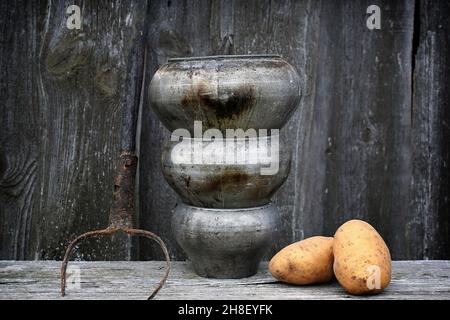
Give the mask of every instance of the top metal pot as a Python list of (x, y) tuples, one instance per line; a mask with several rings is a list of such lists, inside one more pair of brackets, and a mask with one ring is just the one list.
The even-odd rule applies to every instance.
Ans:
[(171, 131), (180, 128), (186, 128), (193, 134), (194, 120), (202, 121), (203, 129), (215, 128), (223, 131), (228, 128), (281, 129), (298, 105), (300, 97), (300, 82), (299, 77), (294, 67), (277, 55), (231, 55), (227, 56), (196, 57), (171, 59), (156, 72), (150, 84), (149, 92), (151, 105), (164, 125)]

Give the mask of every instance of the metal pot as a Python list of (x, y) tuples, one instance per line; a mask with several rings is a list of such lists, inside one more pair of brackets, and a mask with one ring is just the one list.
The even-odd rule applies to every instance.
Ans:
[(241, 128), (245, 130), (249, 128), (264, 129), (281, 128), (285, 124), (297, 107), (300, 99), (300, 79), (295, 69), (288, 63), (280, 57), (275, 55), (237, 55), (235, 56), (220, 56), (181, 58), (171, 59), (156, 72), (150, 84), (149, 94), (151, 105), (164, 125), (171, 131), (180, 128), (186, 128), (193, 134), (193, 125), (195, 120), (202, 121), (203, 129), (216, 128), (223, 131), (228, 128)]
[[(189, 150), (184, 150), (177, 148), (178, 142), (169, 142), (163, 150), (162, 159), (162, 169), (164, 177), (169, 184), (178, 194), (184, 203), (207, 208), (244, 208), (264, 205), (269, 203), (272, 196), (285, 181), (289, 173), (291, 158), (290, 148), (280, 140), (279, 136), (268, 137), (266, 142), (261, 141), (267, 137), (254, 138), (246, 140), (242, 139), (222, 139), (220, 144), (203, 141), (199, 141), (203, 151), (202, 163), (193, 163), (194, 147)], [(267, 158), (263, 156), (269, 154), (273, 137), (279, 141), (277, 157)], [(247, 158), (239, 164), (236, 160), (238, 155), (250, 155), (255, 152), (261, 153), (261, 157), (255, 157), (254, 162)], [(235, 152), (224, 152), (228, 142)], [(197, 139), (188, 139), (192, 146)], [(252, 147), (259, 142), (258, 148)], [(271, 167), (272, 171), (267, 170)], [(180, 154), (185, 151), (184, 155)]]
[[(281, 129), (298, 106), (300, 98), (300, 79), (295, 69), (279, 56), (267, 55), (251, 55), (246, 56), (220, 56), (172, 59), (158, 70), (151, 81), (149, 93), (151, 105), (164, 125), (170, 130), (175, 141), (169, 142), (162, 154), (162, 170), (167, 181), (182, 199), (183, 203), (178, 203), (174, 211), (172, 228), (177, 241), (187, 254), (199, 275), (207, 277), (228, 278), (240, 278), (253, 275), (256, 271), (265, 251), (274, 240), (279, 219), (276, 207), (269, 200), (288, 177), (291, 158), (290, 148), (280, 139), (277, 152), (271, 153), (279, 135), (271, 129)], [(250, 147), (255, 145), (253, 140), (266, 137), (268, 144), (259, 144), (256, 151)], [(238, 139), (230, 139), (228, 129), (241, 129)], [(189, 147), (181, 149), (178, 139), (181, 135)], [(232, 160), (243, 154), (250, 155), (248, 161)], [(232, 140), (236, 145), (231, 150), (221, 145)], [(277, 154), (278, 157), (264, 158), (259, 155)], [(246, 145), (243, 135), (251, 136)]]
[(266, 249), (274, 242), (278, 232), (278, 223), (279, 219), (276, 207), (272, 203), (266, 206), (243, 209), (212, 209), (189, 206), (184, 204), (178, 204), (174, 211), (172, 226), (173, 232), (177, 241), (186, 253), (192, 262), (196, 273), (203, 277), (224, 278), (241, 278), (250, 276), (256, 273), (260, 262)]

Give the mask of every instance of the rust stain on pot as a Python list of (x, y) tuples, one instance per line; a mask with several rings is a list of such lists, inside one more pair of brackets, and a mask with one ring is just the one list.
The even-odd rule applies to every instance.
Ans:
[(182, 178), (184, 181), (186, 185), (186, 189), (187, 187), (189, 190), (191, 180), (191, 176), (182, 176)]
[(208, 192), (216, 192), (222, 189), (237, 188), (241, 185), (247, 183), (251, 177), (246, 173), (241, 171), (235, 170), (230, 171), (224, 171), (222, 175), (216, 175), (211, 177), (205, 181), (198, 184), (195, 188), (197, 193)]
[(198, 106), (202, 106), (214, 112), (217, 117), (222, 119), (227, 118), (232, 118), (237, 117), (245, 111), (253, 107), (256, 101), (254, 87), (250, 85), (244, 85), (230, 92), (226, 98), (219, 98), (212, 87), (206, 82), (201, 82), (193, 86), (183, 97), (181, 103), (184, 108), (194, 108)]

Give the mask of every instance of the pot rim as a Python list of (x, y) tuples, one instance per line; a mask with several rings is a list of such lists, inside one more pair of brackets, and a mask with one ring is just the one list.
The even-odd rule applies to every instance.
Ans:
[(215, 60), (236, 59), (260, 59), (264, 58), (277, 59), (282, 59), (281, 55), (275, 54), (250, 54), (248, 55), (217, 55), (205, 56), (183, 57), (169, 58), (168, 61), (169, 62), (194, 61), (201, 60)]

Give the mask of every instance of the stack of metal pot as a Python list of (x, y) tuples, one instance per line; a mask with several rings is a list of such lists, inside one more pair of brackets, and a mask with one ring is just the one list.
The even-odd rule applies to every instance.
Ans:
[(162, 155), (162, 168), (165, 178), (181, 199), (174, 210), (172, 219), (173, 231), (177, 241), (192, 262), (195, 270), (200, 276), (220, 278), (240, 278), (254, 275), (266, 250), (275, 240), (279, 223), (277, 207), (271, 203), (271, 198), (284, 182), (289, 174), (291, 155), (290, 148), (280, 139), (279, 132), (298, 106), (300, 97), (300, 80), (295, 69), (279, 56), (267, 55), (242, 55), (181, 58), (171, 59), (156, 72), (151, 82), (149, 92), (151, 105), (161, 121), (172, 133), (171, 141), (166, 145)]

